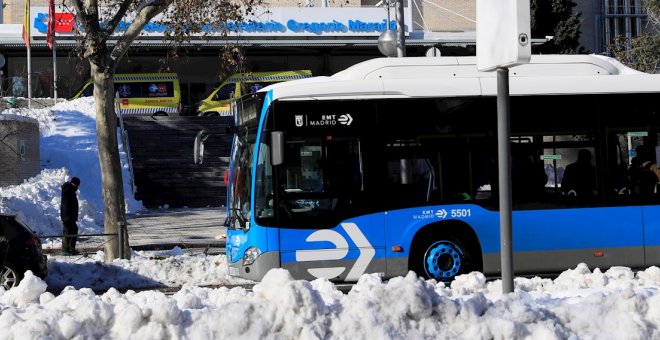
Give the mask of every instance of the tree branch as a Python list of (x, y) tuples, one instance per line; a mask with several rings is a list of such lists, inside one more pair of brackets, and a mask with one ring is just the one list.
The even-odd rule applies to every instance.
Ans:
[(108, 23), (106, 30), (107, 34), (110, 35), (113, 33), (116, 27), (126, 14), (131, 5), (133, 4), (134, 0), (126, 0), (124, 1), (123, 1), (118, 11)]
[(86, 17), (87, 21), (91, 21), (89, 24), (93, 29), (92, 33), (96, 33), (101, 31), (100, 24), (100, 18), (98, 4), (98, 0), (85, 0), (85, 9)]
[(118, 40), (111, 53), (111, 58), (115, 63), (124, 55), (132, 43), (137, 37), (145, 26), (157, 15), (161, 13), (171, 5), (174, 0), (145, 0), (146, 6), (140, 6), (141, 9), (136, 17), (128, 28)]

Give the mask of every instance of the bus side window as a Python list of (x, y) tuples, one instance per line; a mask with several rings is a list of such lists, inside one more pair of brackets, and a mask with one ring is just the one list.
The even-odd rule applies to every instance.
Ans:
[(597, 177), (595, 151), (593, 147), (589, 146), (577, 146), (575, 147), (554, 149), (554, 153), (561, 157), (555, 161), (556, 165), (556, 175), (550, 176), (551, 180), (559, 190), (562, 199), (563, 205), (572, 206), (591, 206), (597, 203), (599, 192), (598, 175)]
[(393, 198), (397, 199), (403, 202), (407, 201), (411, 203), (429, 203), (433, 192), (436, 188), (433, 164), (426, 158), (418, 158), (416, 159), (397, 159), (388, 161), (388, 181), (393, 190)]
[(511, 184), (512, 188), (512, 198), (514, 203), (520, 203), (541, 202), (545, 200), (545, 190), (548, 180), (548, 176), (545, 171), (543, 163), (538, 158), (533, 144), (527, 143), (512, 143), (511, 148), (512, 157), (511, 174), (512, 180)]

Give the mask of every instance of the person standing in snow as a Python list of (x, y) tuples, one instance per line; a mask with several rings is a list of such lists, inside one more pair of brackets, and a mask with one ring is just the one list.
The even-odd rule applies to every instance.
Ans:
[(61, 200), (60, 213), (63, 226), (62, 255), (66, 256), (79, 254), (79, 252), (75, 250), (77, 238), (78, 228), (77, 223), (79, 210), (79, 206), (76, 192), (80, 184), (80, 179), (74, 176), (69, 182), (65, 182), (62, 186)]

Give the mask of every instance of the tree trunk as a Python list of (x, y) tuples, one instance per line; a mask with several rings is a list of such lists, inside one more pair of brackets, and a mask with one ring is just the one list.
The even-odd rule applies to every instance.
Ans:
[[(90, 62), (92, 79), (94, 84), (94, 94), (96, 105), (96, 122), (98, 149), (102, 180), (102, 191), (104, 206), (104, 233), (117, 235), (120, 224), (126, 225), (124, 191), (117, 137), (117, 121), (114, 106), (114, 83), (113, 78), (114, 72), (105, 67)], [(119, 244), (117, 236), (105, 236), (105, 262), (110, 262), (119, 256)], [(124, 253), (126, 258), (130, 258), (130, 252), (128, 246), (128, 238), (126, 234), (124, 245)]]

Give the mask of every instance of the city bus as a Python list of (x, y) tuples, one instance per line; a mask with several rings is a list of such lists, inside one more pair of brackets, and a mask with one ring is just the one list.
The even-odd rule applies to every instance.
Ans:
[[(334, 75), (272, 85), (238, 100), (232, 108), (235, 120), (228, 178), (227, 254), (229, 274), (259, 281), (271, 268), (285, 268), (297, 279), (325, 278), (334, 281), (357, 281), (363, 273), (374, 273), (386, 279), (407, 274), (410, 270), (425, 278), (448, 282), (464, 272), (479, 271), (492, 278), (501, 275), (498, 188), (496, 74), (477, 70), (475, 57), (381, 58), (359, 63)], [(585, 262), (590, 267), (628, 266), (635, 269), (660, 264), (660, 195), (633, 191), (628, 169), (640, 155), (634, 153), (644, 145), (654, 163), (660, 150), (660, 76), (636, 72), (609, 58), (591, 55), (534, 55), (530, 63), (510, 68), (511, 176), (514, 274), (557, 273)], [(196, 139), (196, 149), (201, 150), (203, 137)]]

